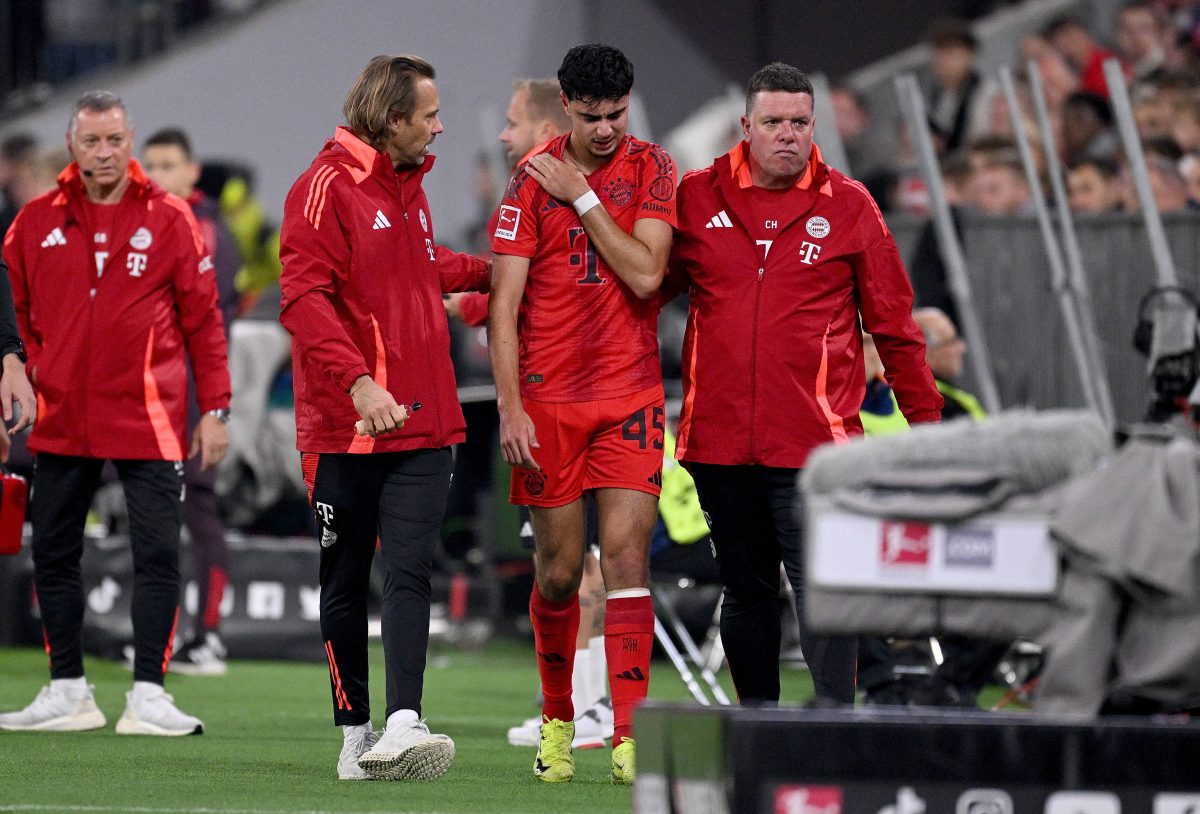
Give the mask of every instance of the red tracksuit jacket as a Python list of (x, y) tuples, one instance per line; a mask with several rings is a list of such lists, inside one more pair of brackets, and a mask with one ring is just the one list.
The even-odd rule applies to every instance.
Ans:
[(816, 146), (807, 171), (798, 183), (800, 201), (777, 222), (769, 248), (755, 243), (751, 196), (765, 194), (751, 185), (745, 142), (707, 168), (686, 175), (678, 192), (679, 227), (672, 253), (670, 285), (691, 291), (682, 362), (684, 395), (676, 453), (681, 461), (802, 468), (813, 447), (863, 432), (858, 415), (866, 391), (860, 321), (873, 336), (900, 405), (909, 423), (938, 421), (942, 402), (926, 363), (923, 336), (912, 319), (913, 292), (896, 246), (873, 200), (861, 185), (823, 164)]
[[(489, 267), (484, 261), (437, 246), (422, 181), (435, 160), (428, 156), (422, 166), (397, 172), (386, 156), (341, 127), (287, 195), (281, 234), (282, 323), (292, 336), (298, 448), (304, 452), (387, 452), (448, 446), (465, 440), (465, 422), (457, 397), (442, 292), (487, 289)], [(355, 435), (354, 424), (359, 418), (348, 389), (362, 374), (369, 374), (401, 404), (422, 403), (401, 430), (375, 438)]]
[(182, 460), (186, 453), (187, 367), (189, 356), (195, 373), (200, 410), (229, 407), (230, 389), (226, 347), (212, 265), (188, 204), (151, 183), (135, 160), (129, 163), (129, 188), (115, 208), (101, 273), (78, 166), (73, 163), (59, 176), (57, 189), (32, 200), (23, 208), (4, 239), (4, 255), (9, 266), (16, 311), (38, 397), (39, 411), (28, 445), (36, 452), (103, 458)]

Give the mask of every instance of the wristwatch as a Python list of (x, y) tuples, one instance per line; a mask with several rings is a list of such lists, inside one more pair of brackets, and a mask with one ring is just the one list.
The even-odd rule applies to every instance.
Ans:
[(24, 343), (18, 339), (16, 343), (8, 346), (0, 350), (0, 359), (10, 354), (16, 355), (23, 364), (27, 363), (27, 356)]
[(218, 408), (207, 411), (206, 415), (214, 417), (224, 424), (228, 423), (230, 419), (230, 408)]

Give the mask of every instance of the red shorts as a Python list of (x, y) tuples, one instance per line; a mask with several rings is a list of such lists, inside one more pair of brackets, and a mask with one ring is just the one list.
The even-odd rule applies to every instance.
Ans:
[(552, 403), (524, 399), (523, 406), (533, 422), (539, 446), (531, 451), (541, 470), (513, 468), (509, 502), (514, 504), (553, 507), (569, 504), (581, 497), (584, 491), (600, 488), (624, 488), (660, 495), (665, 417), (663, 389), (658, 386), (631, 395), (618, 398), (584, 402)]

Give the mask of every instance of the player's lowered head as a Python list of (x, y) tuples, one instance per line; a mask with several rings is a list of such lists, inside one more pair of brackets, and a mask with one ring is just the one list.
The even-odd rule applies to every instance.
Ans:
[(573, 47), (565, 56), (557, 74), (561, 90), (561, 102), (571, 122), (570, 154), (575, 160), (590, 169), (599, 166), (614, 155), (628, 128), (629, 98), (634, 78), (633, 65), (619, 49), (603, 44), (594, 43)]

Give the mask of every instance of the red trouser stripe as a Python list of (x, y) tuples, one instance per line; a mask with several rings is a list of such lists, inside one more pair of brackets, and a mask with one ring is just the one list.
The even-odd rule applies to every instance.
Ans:
[(325, 648), (330, 669), (330, 673), (334, 683), (335, 697), (338, 708), (348, 711), (352, 709), (347, 697), (343, 689), (332, 647), (331, 641), (325, 641)]
[(162, 672), (165, 675), (168, 671), (169, 664), (173, 653), (173, 642), (176, 632), (179, 615), (179, 609), (177, 605), (174, 615), (172, 625), (163, 655)]

